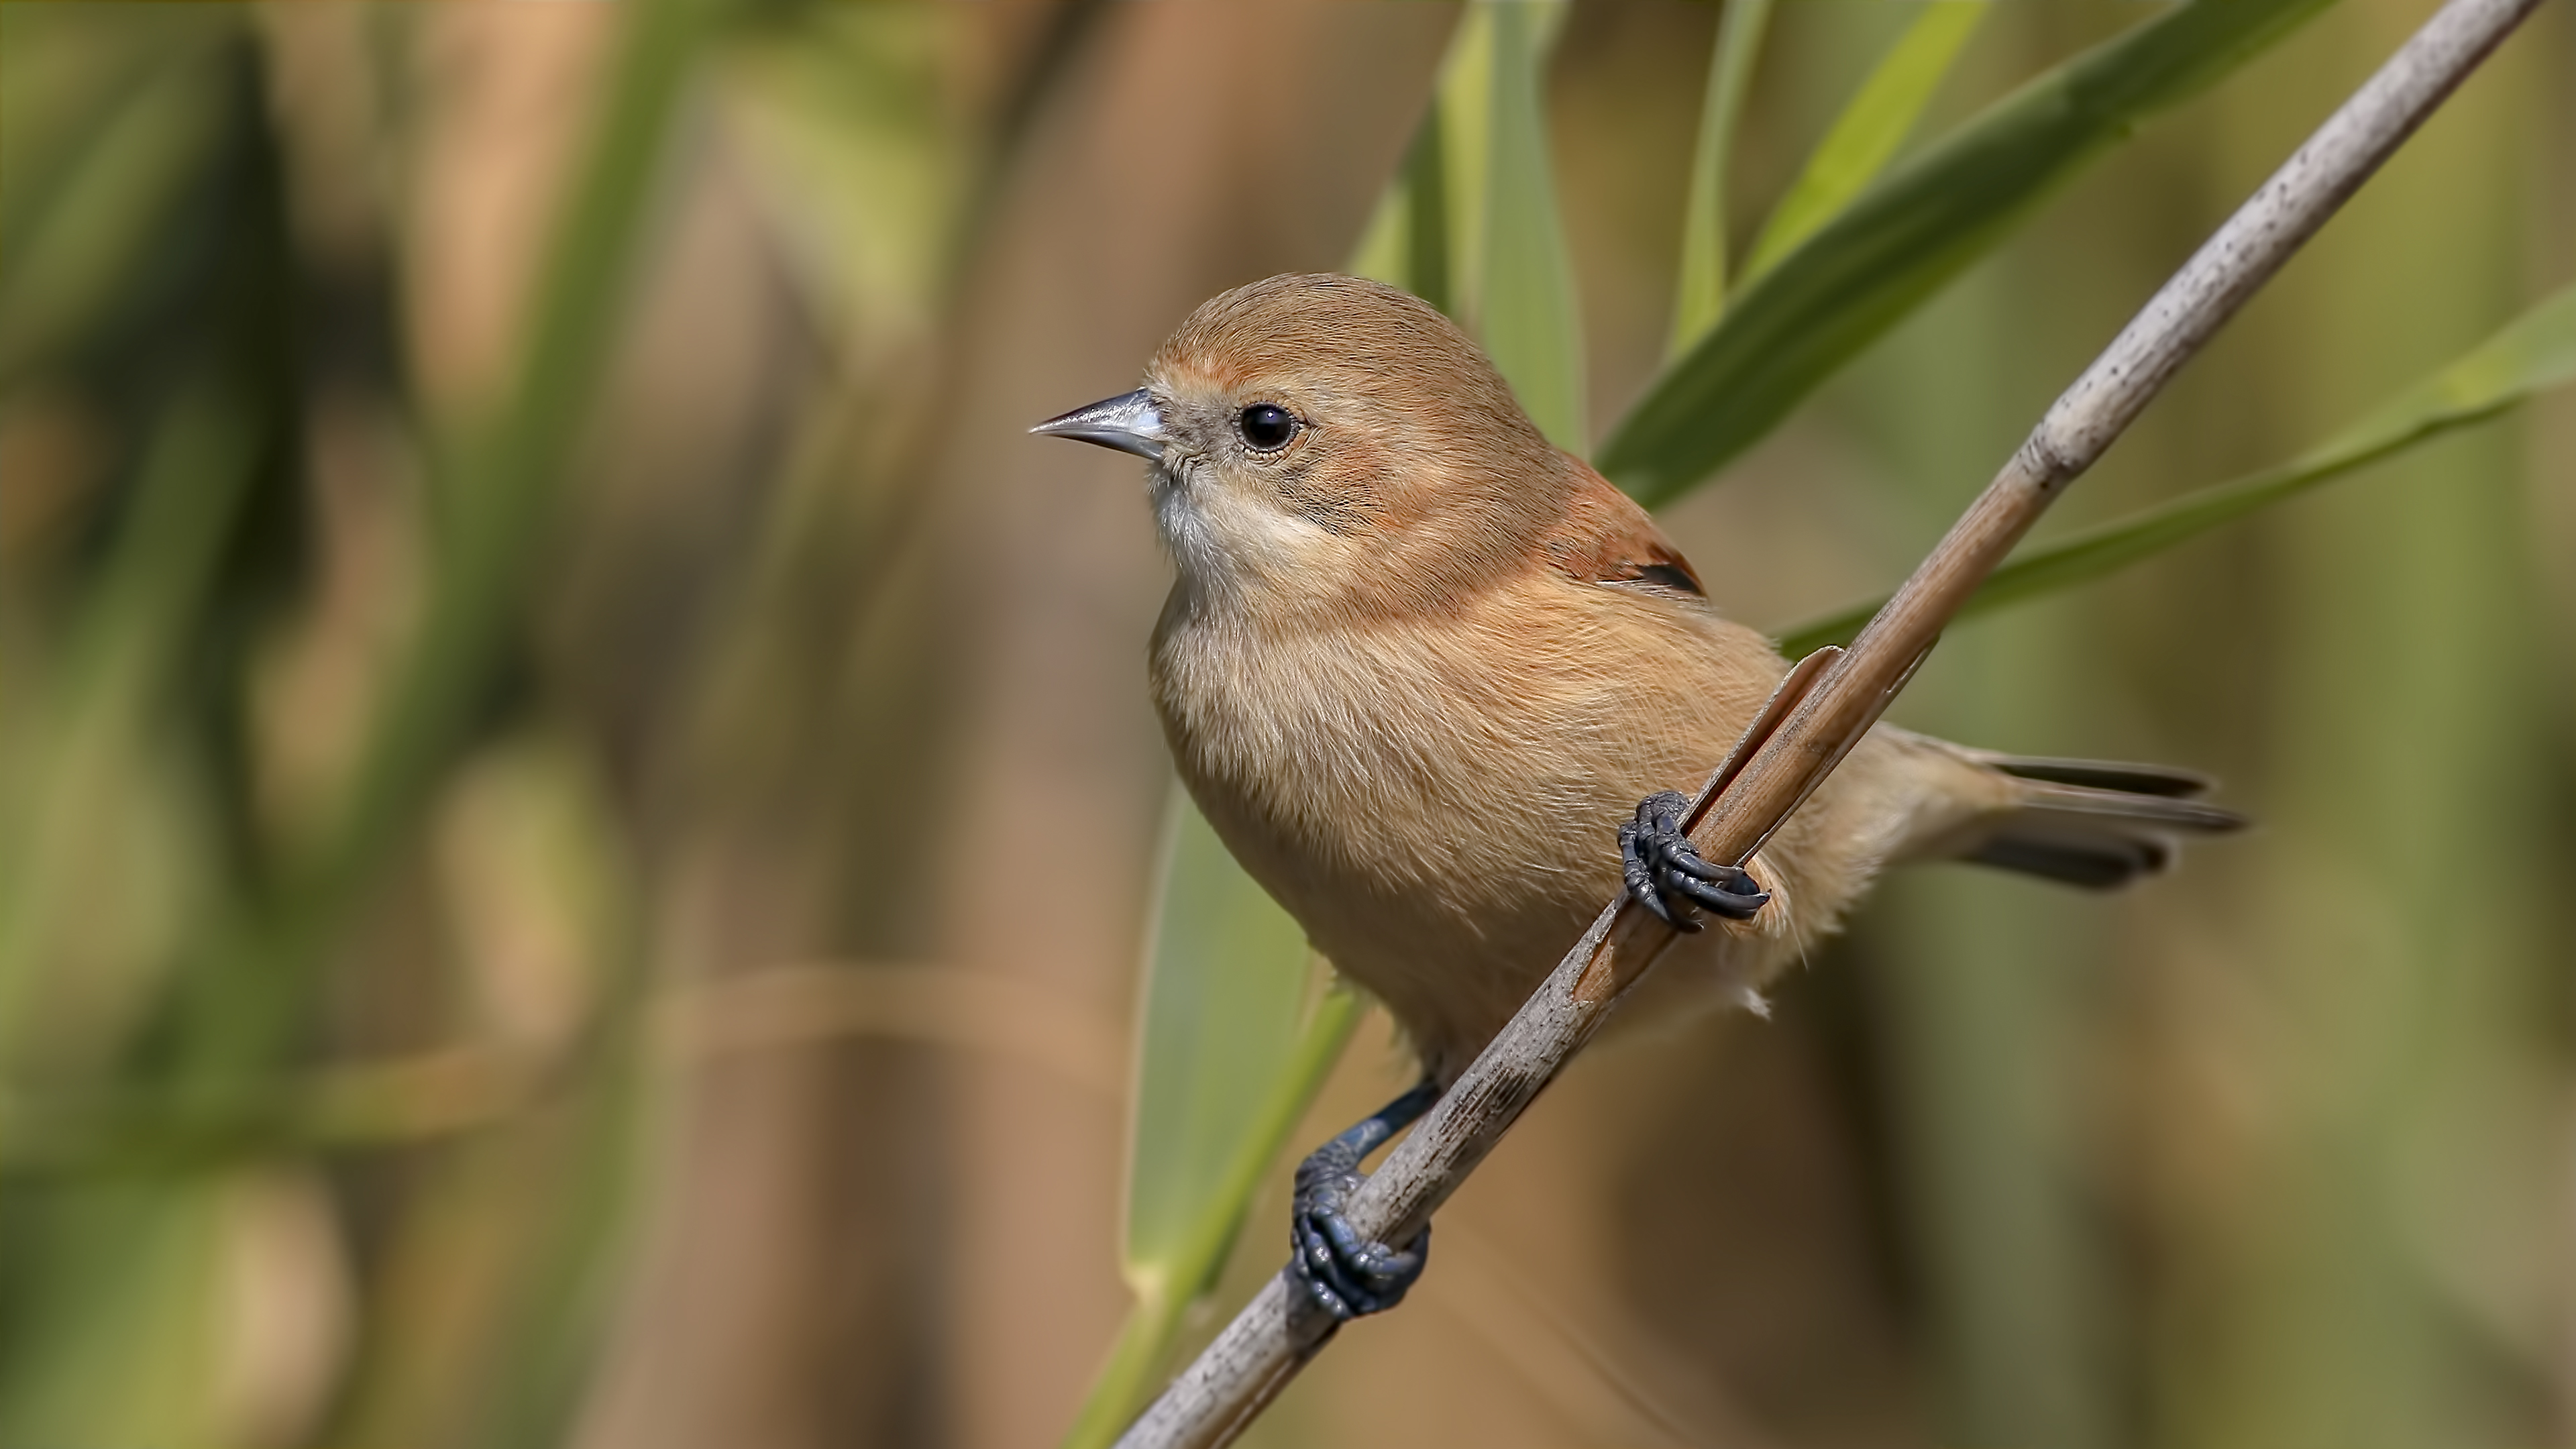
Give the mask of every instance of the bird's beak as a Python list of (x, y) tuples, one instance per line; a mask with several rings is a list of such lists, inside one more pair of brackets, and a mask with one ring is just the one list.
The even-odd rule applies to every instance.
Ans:
[(1141, 389), (1062, 414), (1029, 430), (1033, 434), (1070, 438), (1132, 453), (1159, 462), (1164, 454), (1165, 438), (1160, 413), (1149, 391)]

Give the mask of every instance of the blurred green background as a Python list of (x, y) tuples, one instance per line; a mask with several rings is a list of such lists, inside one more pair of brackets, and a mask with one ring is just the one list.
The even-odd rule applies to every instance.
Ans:
[[(1170, 775), (1142, 687), (1142, 645), (1166, 583), (1132, 461), (1024, 437), (1028, 423), (1131, 386), (1152, 346), (1204, 296), (1276, 271), (1344, 266), (1417, 131), (1459, 10), (1425, 2), (649, 0), (580, 4), (0, 4), (0, 1449), (434, 1449), (1045, 1445), (1063, 1434), (1119, 1331), (1131, 1055)], [(1402, 1312), (1349, 1331), (1253, 1432), (1257, 1444), (2451, 1448), (2576, 1440), (2576, 902), (2576, 522), (2576, 405), (2552, 395), (2106, 580), (1955, 628), (1896, 714), (1979, 745), (2205, 767), (2263, 827), (2110, 900), (1948, 867), (1900, 876), (1781, 988), (1774, 1018), (1705, 1021), (1581, 1060), (1443, 1215), (1437, 1265)], [(1730, 614), (1783, 630), (1892, 585), (2151, 288), (2428, 12), (2427, 0), (2339, 0), (2208, 93), (2150, 121), (1665, 519)], [(2047, 530), (2108, 519), (2299, 454), (2576, 277), (2576, 16), (2546, 7), (2150, 412)], [(1683, 0), (1580, 0), (1558, 15), (1540, 85), (1586, 366), (1547, 402), (1603, 437), (1666, 356), (1717, 7)], [(1903, 0), (1779, 0), (1749, 71), (1724, 194), (1735, 255), (1919, 6)], [(2078, 50), (2166, 12), (2135, 0), (2002, 0), (1977, 25), (1908, 144), (1918, 146)], [(1409, 1079), (1374, 1012), (1289, 1141), (1311, 1145)], [(1287, 1173), (1270, 1164), (1198, 1335), (1278, 1264)]]

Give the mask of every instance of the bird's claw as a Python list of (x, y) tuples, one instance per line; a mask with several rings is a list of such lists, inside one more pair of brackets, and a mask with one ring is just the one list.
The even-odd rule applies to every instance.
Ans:
[(1363, 1238), (1346, 1217), (1348, 1200), (1364, 1179), (1358, 1166), (1367, 1155), (1436, 1101), (1437, 1088), (1426, 1082), (1311, 1154), (1297, 1169), (1291, 1224), (1292, 1254), (1290, 1270), (1310, 1302), (1337, 1323), (1389, 1309), (1399, 1304), (1427, 1266), (1429, 1225), (1402, 1248)]
[(1680, 826), (1689, 801), (1677, 792), (1665, 791), (1644, 798), (1633, 819), (1618, 830), (1626, 894), (1676, 930), (1695, 933), (1703, 925), (1687, 907), (1694, 905), (1734, 921), (1752, 918), (1770, 898), (1751, 874), (1738, 867), (1704, 861)]
[(1351, 1173), (1309, 1186), (1303, 1171), (1292, 1217), (1293, 1269), (1311, 1301), (1338, 1322), (1396, 1307), (1425, 1269), (1429, 1242), (1428, 1226), (1404, 1249), (1361, 1238), (1344, 1215), (1347, 1196), (1362, 1179)]

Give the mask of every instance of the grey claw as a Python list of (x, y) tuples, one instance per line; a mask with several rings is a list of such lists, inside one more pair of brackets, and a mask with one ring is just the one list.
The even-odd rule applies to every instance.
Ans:
[(1310, 1303), (1338, 1322), (1392, 1308), (1401, 1301), (1427, 1265), (1429, 1226), (1402, 1248), (1364, 1239), (1345, 1217), (1347, 1198), (1364, 1180), (1358, 1169), (1368, 1153), (1416, 1118), (1438, 1097), (1436, 1085), (1426, 1081), (1310, 1155), (1298, 1168), (1292, 1215), (1292, 1273)]
[(1698, 931), (1702, 926), (1693, 913), (1676, 907), (1676, 897), (1732, 920), (1751, 919), (1770, 898), (1741, 867), (1708, 862), (1698, 854), (1679, 824), (1689, 802), (1676, 792), (1665, 791), (1641, 800), (1634, 819), (1619, 828), (1625, 890), (1629, 897), (1678, 931)]
[(1768, 894), (1755, 889), (1748, 892), (1730, 888), (1734, 883), (1719, 884), (1683, 876), (1671, 881), (1672, 889), (1706, 908), (1731, 919), (1750, 920), (1769, 899)]

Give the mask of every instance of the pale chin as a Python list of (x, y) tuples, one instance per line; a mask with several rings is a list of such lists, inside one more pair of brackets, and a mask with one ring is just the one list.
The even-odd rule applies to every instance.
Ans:
[(1313, 555), (1331, 539), (1310, 522), (1227, 489), (1194, 481), (1168, 465), (1158, 464), (1149, 471), (1149, 495), (1157, 528), (1184, 584), (1210, 601), (1233, 601), (1281, 578), (1307, 577), (1320, 561)]

